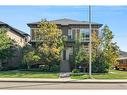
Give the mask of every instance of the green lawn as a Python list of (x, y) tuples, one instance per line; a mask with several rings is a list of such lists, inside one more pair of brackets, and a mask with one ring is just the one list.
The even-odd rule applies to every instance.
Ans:
[[(59, 77), (58, 74), (59, 73), (49, 73), (39, 72), (25, 71), (0, 71), (0, 78), (52, 78), (57, 79)], [(121, 71), (115, 70), (111, 70), (110, 73), (106, 74), (92, 74), (92, 77), (95, 79), (127, 79), (127, 71)], [(84, 75), (71, 75), (71, 78), (74, 79), (87, 79), (90, 77), (86, 74)]]
[(58, 78), (59, 77), (57, 73), (47, 73), (39, 72), (25, 71), (14, 71), (16, 72), (12, 71), (1, 71), (0, 74), (0, 78)]
[[(115, 70), (111, 70), (109, 73), (105, 74), (92, 74), (92, 78), (97, 79), (127, 79), (127, 71), (121, 71)], [(87, 79), (90, 77), (86, 74), (84, 75), (71, 75), (71, 78), (74, 79)]]

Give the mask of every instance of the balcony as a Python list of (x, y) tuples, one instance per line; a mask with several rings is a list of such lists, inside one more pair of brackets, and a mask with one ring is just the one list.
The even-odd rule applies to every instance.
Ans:
[(79, 41), (84, 42), (89, 42), (89, 37), (85, 37), (87, 38), (83, 38)]
[[(89, 42), (89, 37), (85, 37), (87, 38), (81, 38), (79, 39), (81, 43), (82, 42)], [(68, 37), (67, 41), (70, 42), (75, 42), (75, 39), (70, 38)]]

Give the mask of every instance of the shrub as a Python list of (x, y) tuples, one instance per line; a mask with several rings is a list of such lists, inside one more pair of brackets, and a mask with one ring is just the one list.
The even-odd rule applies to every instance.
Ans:
[(79, 73), (81, 71), (78, 69), (74, 69), (73, 68), (72, 73)]
[(39, 69), (44, 72), (49, 72), (49, 66), (47, 65), (41, 65), (40, 64)]
[(1, 69), (1, 71), (5, 71), (12, 70), (17, 70), (19, 68), (15, 66), (3, 66)]
[(27, 64), (20, 64), (19, 69), (27, 69)]
[(60, 69), (59, 65), (53, 65), (51, 66), (50, 67), (50, 71), (53, 72), (58, 72)]
[(102, 54), (101, 55), (97, 57), (95, 61), (93, 62), (92, 67), (92, 72), (95, 73), (108, 73), (110, 66), (110, 65), (107, 60), (105, 56)]

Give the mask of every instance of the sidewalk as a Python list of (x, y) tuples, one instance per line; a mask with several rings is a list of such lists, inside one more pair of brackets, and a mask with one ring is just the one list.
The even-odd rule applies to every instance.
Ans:
[(0, 82), (33, 82), (37, 83), (35, 82), (44, 83), (127, 83), (127, 80), (113, 79), (112, 80), (110, 79), (111, 80), (107, 79), (86, 79), (82, 80), (72, 79), (67, 78), (53, 79), (47, 79), (33, 78), (0, 78)]

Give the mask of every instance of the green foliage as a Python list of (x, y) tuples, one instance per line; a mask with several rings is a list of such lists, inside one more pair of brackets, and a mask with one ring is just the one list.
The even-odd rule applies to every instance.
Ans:
[(99, 38), (98, 34), (95, 30), (93, 33), (92, 31), (92, 61), (95, 61), (96, 57), (97, 55), (98, 57), (98, 52), (100, 52), (101, 48), (100, 49), (101, 42), (101, 38)]
[(56, 60), (60, 60), (61, 58), (61, 52), (64, 47), (63, 40), (65, 39), (62, 35), (62, 31), (59, 29), (58, 29), (57, 25), (56, 25), (52, 23), (47, 22), (49, 21), (43, 20), (42, 20), (39, 25), (39, 27), (38, 25), (39, 29), (37, 33), (37, 36), (36, 36), (39, 41), (36, 44), (37, 48), (36, 46), (38, 52), (41, 56), (42, 61), (44, 61), (43, 63), (47, 64), (51, 64), (52, 62)]
[(107, 58), (108, 64), (110, 64), (110, 66), (111, 66), (117, 63), (117, 59), (119, 56), (119, 47), (118, 47), (116, 42), (112, 42), (112, 40), (114, 36), (112, 35), (112, 31), (110, 30), (108, 26), (104, 26), (103, 30), (102, 28), (103, 34), (104, 35), (102, 41), (103, 53), (106, 58)]
[(13, 43), (15, 42), (9, 38), (6, 33), (7, 31), (3, 28), (1, 28), (0, 31), (0, 69), (2, 67), (2, 63), (6, 61), (14, 56), (14, 50), (13, 50), (15, 46)]
[(12, 70), (17, 70), (19, 68), (17, 66), (5, 65), (7, 66), (2, 66), (1, 71), (5, 71)]
[(78, 52), (76, 56), (75, 57), (75, 63), (78, 65), (85, 64), (85, 61), (87, 64), (89, 57), (88, 56), (88, 52), (85, 51), (87, 50), (83, 47), (81, 47)]
[(109, 71), (110, 64), (109, 64), (107, 59), (105, 55), (104, 57), (104, 54), (98, 54), (98, 55), (94, 61), (92, 65), (92, 73), (108, 73)]
[(41, 65), (40, 64), (39, 69), (44, 72), (49, 72), (49, 68), (50, 70), (49, 65)]
[(36, 41), (35, 46), (33, 49), (31, 46), (27, 46), (24, 48), (24, 52), (23, 63), (26, 63), (28, 66), (29, 69), (31, 64), (32, 65), (33, 63), (37, 63), (39, 67), (40, 70), (43, 71), (47, 72), (51, 71), (55, 70), (53, 71), (58, 71), (59, 67), (59, 64), (57, 63), (60, 63), (61, 57), (61, 52), (64, 47), (64, 42), (66, 41), (66, 37), (62, 35), (62, 31), (59, 29), (58, 29), (57, 25), (56, 25), (45, 20), (42, 20), (38, 26), (38, 30), (36, 32), (36, 37), (35, 35)]
[(88, 69), (88, 64), (89, 58), (88, 53), (85, 48), (86, 47), (81, 46), (77, 52), (77, 53), (74, 57), (73, 55), (73, 59), (75, 64), (75, 69), (79, 69), (80, 72), (84, 72), (85, 71), (86, 72), (87, 67)]
[(82, 73), (84, 70), (84, 66), (85, 68), (88, 64), (88, 61), (89, 57), (88, 56), (88, 52), (86, 48), (82, 43), (81, 45), (81, 42), (79, 38), (75, 39), (75, 44), (73, 45), (73, 49), (74, 53), (73, 51), (73, 56), (70, 57), (70, 63), (72, 63), (72, 69), (76, 68), (74, 69), (76, 69), (80, 67), (81, 67), (80, 70)]
[[(115, 44), (117, 43), (113, 43), (112, 40), (114, 36), (113, 36), (112, 32), (109, 28), (108, 26), (104, 26), (104, 28), (102, 30), (103, 35), (102, 39), (99, 40), (98, 39), (97, 37), (96, 39), (94, 35), (94, 43), (95, 42), (97, 42), (97, 39), (98, 41), (99, 42), (93, 45), (94, 46), (96, 47), (92, 47), (93, 51), (91, 52), (93, 52), (92, 57), (93, 55), (92, 59), (93, 57), (92, 62), (93, 60), (92, 65), (92, 72), (95, 73), (106, 73), (110, 71), (108, 70), (112, 67), (111, 66), (117, 63), (117, 59), (119, 56), (119, 47)], [(99, 50), (98, 48), (99, 46)]]
[(22, 70), (23, 68), (23, 70), (28, 68), (27, 65), (28, 64), (24, 64), (22, 62), (18, 68), (20, 70)]
[(50, 66), (50, 72), (59, 72), (60, 68), (59, 65), (54, 65)]
[(56, 64), (49, 66), (51, 65), (39, 65), (39, 67), (40, 71), (45, 72), (58, 72), (59, 70), (59, 65), (54, 65)]
[[(103, 37), (101, 38), (98, 37), (98, 33), (96, 32), (92, 32), (92, 72), (95, 73), (107, 73), (111, 67), (113, 65), (117, 63), (117, 59), (119, 56), (119, 48), (116, 43), (117, 42), (112, 42), (112, 41), (114, 37), (111, 30), (110, 30), (108, 26), (104, 26), (103, 30), (102, 28)], [(79, 66), (83, 66), (84, 69), (88, 70), (88, 65), (89, 55), (88, 57), (89, 52), (85, 50), (86, 49), (82, 47), (81, 43), (78, 39), (74, 42), (76, 42), (74, 46), (74, 51), (73, 58), (71, 60), (72, 62), (70, 63), (75, 63), (75, 69), (77, 68), (81, 70), (82, 68), (78, 68)], [(75, 61), (72, 61), (73, 60)]]
[(74, 69), (73, 68), (72, 73), (79, 73), (81, 71), (78, 69)]
[(23, 63), (24, 63), (28, 65), (28, 69), (30, 69), (30, 65), (32, 65), (32, 64), (37, 62), (41, 59), (39, 55), (37, 55), (34, 51), (30, 51), (26, 53), (25, 53), (23, 57)]

